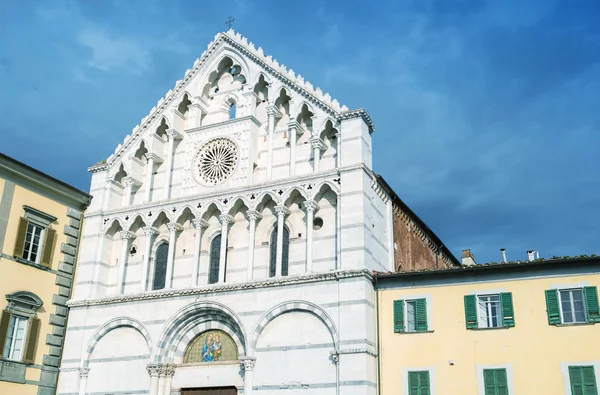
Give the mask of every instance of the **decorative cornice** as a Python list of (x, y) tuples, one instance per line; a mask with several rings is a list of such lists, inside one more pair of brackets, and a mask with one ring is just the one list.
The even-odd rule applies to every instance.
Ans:
[(335, 350), (330, 352), (330, 353), (335, 360), (335, 355), (339, 359), (339, 355), (348, 354), (356, 354), (365, 353), (374, 357), (377, 357), (377, 354), (375, 350), (370, 347), (356, 347), (358, 348), (341, 349)]
[(373, 274), (370, 270), (364, 269), (352, 269), (350, 270), (342, 270), (319, 273), (313, 273), (294, 276), (274, 277), (261, 280), (237, 283), (226, 283), (206, 285), (199, 287), (184, 289), (176, 289), (153, 291), (142, 293), (127, 295), (118, 295), (95, 299), (81, 300), (69, 300), (66, 305), (71, 308), (75, 308), (100, 305), (105, 305), (138, 301), (173, 298), (245, 290), (267, 288), (275, 287), (294, 284), (305, 284), (317, 282), (336, 281), (342, 279), (363, 277), (370, 281), (373, 281)]
[[(320, 88), (314, 88), (312, 84), (304, 79), (300, 74), (296, 75), (292, 69), (288, 69), (285, 65), (280, 64), (270, 56), (265, 56), (262, 47), (257, 48), (243, 36), (231, 29), (227, 32), (218, 33), (208, 45), (206, 49), (194, 63), (192, 69), (187, 69), (183, 78), (175, 82), (175, 87), (158, 100), (157, 105), (151, 109), (148, 115), (142, 119), (141, 123), (133, 128), (132, 133), (126, 136), (122, 144), (118, 145), (114, 152), (107, 160), (106, 165), (112, 165), (133, 143), (140, 134), (176, 99), (181, 95), (189, 81), (199, 73), (201, 68), (224, 42), (228, 44), (256, 63), (264, 70), (272, 75), (329, 115), (342, 119), (346, 119), (358, 116), (362, 117), (369, 126), (371, 132), (374, 131), (373, 123), (364, 109), (351, 111), (345, 106), (340, 106), (339, 102), (331, 97), (328, 93), (323, 93)], [(96, 171), (96, 167), (92, 166), (88, 169), (91, 173)]]
[(369, 126), (369, 132), (372, 133), (375, 131), (374, 123), (368, 113), (363, 109), (358, 109), (356, 110), (346, 111), (336, 116), (338, 122), (349, 119), (358, 118), (362, 118), (365, 123)]
[(372, 171), (365, 165), (361, 163), (356, 165), (341, 167), (340, 168), (314, 172), (304, 175), (279, 180), (267, 181), (263, 183), (210, 192), (202, 195), (194, 195), (166, 200), (148, 202), (122, 207), (115, 209), (103, 211), (86, 212), (85, 218), (92, 218), (96, 216), (113, 216), (121, 214), (134, 213), (148, 211), (166, 210), (171, 209), (175, 206), (193, 205), (198, 202), (202, 202), (212, 200), (219, 200), (237, 195), (258, 194), (275, 189), (284, 189), (296, 187), (305, 184), (313, 184), (330, 177), (339, 177), (339, 173), (349, 173), (359, 170), (363, 170), (368, 176), (372, 178)]

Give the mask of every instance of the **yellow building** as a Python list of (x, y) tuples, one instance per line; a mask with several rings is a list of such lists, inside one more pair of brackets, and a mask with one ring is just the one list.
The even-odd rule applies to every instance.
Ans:
[(70, 298), (81, 228), (82, 212), (92, 199), (88, 194), (0, 153), (0, 155), (0, 356), (0, 395), (46, 395), (55, 394), (66, 323), (67, 312), (66, 301)]
[(436, 270), (380, 274), (376, 276), (378, 309), (378, 393), (383, 395), (598, 395), (597, 385), (600, 381), (600, 319), (597, 290), (600, 283), (600, 257), (571, 258), (468, 266)]

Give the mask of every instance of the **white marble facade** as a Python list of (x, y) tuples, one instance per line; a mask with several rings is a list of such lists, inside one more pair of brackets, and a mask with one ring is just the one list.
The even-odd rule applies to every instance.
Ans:
[[(232, 31), (218, 34), (205, 52), (108, 159), (91, 168), (93, 201), (85, 217), (75, 289), (70, 309), (58, 394), (175, 394), (191, 388), (228, 387), (245, 394), (374, 394), (376, 390), (376, 318), (372, 271), (393, 271), (392, 205), (388, 196), (379, 188), (373, 171), (371, 146), (372, 122), (364, 110), (351, 111)], [(231, 361), (187, 363), (184, 359), (188, 345), (197, 336), (210, 329), (220, 329), (234, 339), (240, 358)]]

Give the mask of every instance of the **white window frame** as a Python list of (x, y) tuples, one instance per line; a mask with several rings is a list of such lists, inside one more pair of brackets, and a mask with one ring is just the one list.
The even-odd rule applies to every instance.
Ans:
[(402, 368), (402, 379), (403, 395), (409, 395), (409, 385), (408, 378), (409, 372), (413, 372), (428, 371), (429, 373), (430, 395), (437, 395), (436, 378), (436, 366), (428, 366), (426, 367), (406, 367)]
[[(407, 332), (412, 333), (417, 332), (416, 325), (416, 301), (418, 298), (416, 299), (405, 299), (403, 309), (404, 307), (404, 320), (405, 332)], [(409, 329), (409, 325), (408, 304), (412, 303), (414, 307), (413, 312), (415, 313), (413, 316), (414, 329), (412, 330)], [(426, 306), (427, 308), (428, 310), (428, 306)]]
[[(24, 218), (28, 220), (28, 228), (26, 231), (26, 238), (28, 233), (30, 225), (41, 229), (39, 241), (37, 248), (36, 259), (34, 260), (30, 260), (31, 252), (31, 242), (29, 251), (24, 250), (22, 259), (26, 261), (38, 264), (40, 263), (44, 252), (45, 244), (46, 230), (51, 227), (53, 222), (54, 223), (58, 218), (29, 206), (25, 205), (22, 207), (25, 212)], [(32, 240), (33, 242), (33, 235)]]
[[(42, 226), (35, 222), (29, 221), (26, 233), (25, 246), (27, 243), (27, 236), (29, 233), (29, 226), (33, 227), (32, 237), (29, 243), (29, 248), (28, 250), (24, 248), (23, 255), (23, 259), (34, 263), (39, 264), (41, 260), (41, 256), (44, 250), (45, 242), (46, 228)], [(40, 229), (39, 241), (36, 247), (36, 251), (35, 252), (36, 256), (35, 260), (30, 259), (33, 253), (33, 249), (35, 233), (35, 229)]]
[(476, 364), (476, 371), (478, 391), (477, 395), (485, 395), (485, 384), (483, 371), (490, 369), (505, 369), (507, 377), (508, 393), (510, 395), (516, 395), (514, 384), (514, 367), (512, 363), (507, 364), (486, 365)]
[(565, 395), (573, 395), (571, 390), (571, 386), (569, 374), (569, 367), (593, 366), (596, 380), (597, 387), (600, 387), (600, 360), (591, 360), (593, 361), (573, 362), (560, 362), (560, 367), (563, 378), (565, 392)]
[[(503, 327), (502, 318), (502, 303), (500, 293), (480, 293), (475, 295), (477, 304), (478, 328), (485, 329), (490, 329), (499, 328)], [(486, 314), (485, 321), (487, 326), (482, 326), (481, 324), (484, 319), (481, 315), (480, 303), (480, 298), (488, 297), (494, 297), (495, 295), (498, 299), (497, 326), (489, 326), (492, 317), (491, 310), (491, 302), (487, 301), (486, 304)]]
[[(587, 308), (584, 291), (583, 287), (565, 287), (563, 288), (558, 288), (557, 291), (558, 301), (560, 312), (561, 323), (566, 325), (587, 323)], [(577, 290), (581, 292), (583, 307), (584, 319), (583, 321), (579, 321), (565, 322), (565, 315), (563, 310), (562, 301), (562, 291), (575, 291)], [(574, 302), (571, 296), (571, 313), (574, 320), (576, 319), (575, 314), (575, 307)]]
[[(404, 333), (422, 333), (433, 332), (433, 328), (432, 299), (432, 294), (414, 294), (412, 295), (398, 295), (397, 300), (403, 300), (403, 317), (404, 315), (403, 321)], [(416, 300), (419, 299), (425, 299), (426, 301), (427, 328), (427, 331), (420, 331), (422, 332), (408, 330), (408, 325), (407, 302)], [(416, 316), (415, 318), (415, 329), (416, 327)]]
[[(6, 335), (7, 341), (10, 336), (11, 341), (6, 343), (5, 348), (2, 352), (2, 355), (4, 359), (18, 362), (23, 361), (24, 353), (27, 341), (29, 326), (29, 318), (21, 315), (16, 314), (12, 314), (11, 318), (11, 322), (9, 324), (9, 329)], [(16, 333), (18, 329), (17, 325), (11, 325), (15, 320), (24, 321), (23, 334), (23, 338), (20, 340), (21, 342), (20, 354), (17, 359), (14, 354), (15, 352), (15, 346), (18, 340), (17, 339)], [(13, 331), (10, 331), (11, 327)]]

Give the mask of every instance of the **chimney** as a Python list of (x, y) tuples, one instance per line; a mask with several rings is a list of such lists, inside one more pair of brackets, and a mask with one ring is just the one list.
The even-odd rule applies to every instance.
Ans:
[(503, 263), (506, 263), (507, 261), (505, 248), (501, 248), (500, 250), (502, 255), (502, 259)]
[(528, 261), (532, 261), (536, 259), (539, 259), (539, 252), (538, 252), (534, 250), (529, 250), (528, 252), (527, 250), (528, 260)]
[(475, 256), (471, 253), (470, 249), (465, 249), (467, 250), (462, 250), (462, 265), (468, 266), (475, 265), (476, 263), (474, 257)]

